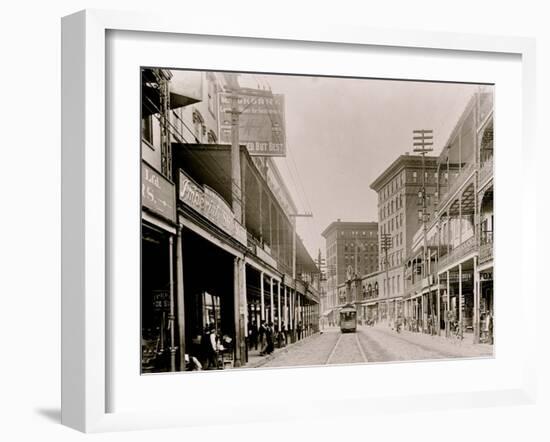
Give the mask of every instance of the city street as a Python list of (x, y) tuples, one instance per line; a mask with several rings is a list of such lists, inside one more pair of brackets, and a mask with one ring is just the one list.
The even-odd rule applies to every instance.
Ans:
[(342, 334), (338, 328), (326, 328), (323, 334), (318, 334), (285, 348), (276, 350), (273, 356), (254, 362), (253, 367), (279, 367), (363, 363), (401, 361), (480, 357), (491, 357), (493, 353), (493, 346), (486, 344), (472, 344), (465, 340), (460, 342), (442, 337), (404, 331), (399, 334), (387, 327), (383, 326), (368, 327), (364, 326), (358, 328), (356, 333), (350, 333)]
[[(142, 121), (141, 368), (144, 374), (201, 368), (278, 367), (444, 359), (492, 356), (492, 347), (478, 342), (494, 342), (493, 246), (493, 86), (469, 84), (200, 71), (146, 67), (141, 72)], [(320, 331), (321, 324), (364, 324), (368, 318), (370, 326), (361, 326), (355, 333), (343, 334), (336, 327)], [(406, 330), (399, 334), (387, 325), (399, 320)], [(298, 341), (279, 349), (284, 335)], [(442, 328), (454, 336), (440, 336)], [(438, 334), (432, 336), (409, 330)], [(414, 101), (416, 112), (409, 112)]]

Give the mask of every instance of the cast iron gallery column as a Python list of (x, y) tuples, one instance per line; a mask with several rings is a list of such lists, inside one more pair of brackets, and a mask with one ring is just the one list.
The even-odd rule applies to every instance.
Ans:
[(261, 316), (260, 314), (261, 324), (265, 319), (265, 315), (264, 294), (264, 272), (260, 272), (260, 296)]
[(235, 333), (235, 340), (234, 344), (235, 352), (235, 366), (240, 367), (241, 366), (245, 356), (245, 343), (244, 338), (246, 334), (245, 326), (246, 322), (245, 313), (247, 303), (246, 302), (246, 294), (243, 283), (245, 280), (244, 259), (235, 256), (234, 261), (234, 298), (234, 311)]
[(269, 322), (274, 324), (274, 292), (273, 288), (274, 284), (274, 279), (270, 275), (270, 317)]
[(282, 317), (281, 312), (281, 282), (277, 280), (277, 328), (279, 332), (281, 329), (281, 321)]
[(179, 364), (179, 371), (185, 371), (185, 313), (184, 306), (183, 263), (182, 256), (183, 250), (182, 227), (180, 224), (177, 230), (176, 255), (176, 269), (177, 301), (178, 334), (180, 351)]
[(175, 340), (175, 331), (174, 327), (175, 321), (175, 308), (174, 277), (174, 258), (173, 260), (174, 252), (174, 243), (172, 234), (169, 238), (169, 276), (170, 298), (170, 308), (168, 320), (169, 320), (170, 338), (170, 371), (175, 373), (176, 369), (176, 356), (177, 348)]

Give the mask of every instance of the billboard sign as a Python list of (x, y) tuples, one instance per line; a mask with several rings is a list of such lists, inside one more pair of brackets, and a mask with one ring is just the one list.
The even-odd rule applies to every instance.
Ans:
[[(237, 93), (239, 117), (239, 141), (241, 145), (246, 145), (251, 156), (286, 156), (286, 144), (284, 114), (284, 95), (272, 93), (268, 91), (249, 89), (240, 89)], [(231, 120), (232, 92), (218, 93), (219, 107), (219, 136), (221, 144), (231, 144)]]

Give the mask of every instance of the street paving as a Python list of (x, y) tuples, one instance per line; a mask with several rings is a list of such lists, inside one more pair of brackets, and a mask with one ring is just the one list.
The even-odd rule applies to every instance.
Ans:
[(272, 356), (253, 365), (257, 367), (280, 367), (363, 363), (380, 362), (425, 360), (458, 358), (493, 357), (493, 346), (486, 344), (472, 344), (470, 335), (461, 341), (441, 336), (433, 336), (405, 331), (398, 333), (386, 326), (364, 327), (358, 328), (356, 333), (348, 333), (342, 334), (338, 328), (328, 328), (321, 334), (314, 335), (297, 343), (276, 351)]

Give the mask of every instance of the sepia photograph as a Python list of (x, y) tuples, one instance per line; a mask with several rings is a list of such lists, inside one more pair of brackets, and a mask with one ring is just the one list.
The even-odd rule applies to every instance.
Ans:
[(141, 374), (403, 362), (495, 357), (495, 302), (493, 290), (493, 118), (494, 84), (425, 81), (421, 79), (384, 79), (205, 71), (154, 67), (141, 67), (141, 331)]

